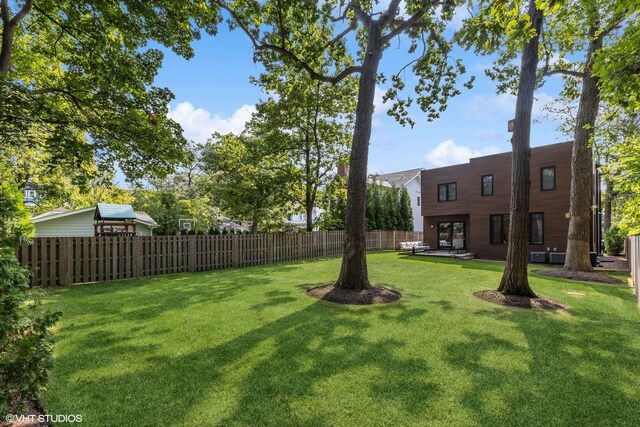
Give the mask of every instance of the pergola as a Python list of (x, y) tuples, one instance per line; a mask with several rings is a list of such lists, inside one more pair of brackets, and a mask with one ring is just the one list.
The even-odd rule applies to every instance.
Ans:
[(94, 216), (95, 223), (94, 228), (95, 236), (132, 236), (136, 235), (136, 225), (135, 221), (136, 215), (131, 205), (113, 204), (97, 204)]

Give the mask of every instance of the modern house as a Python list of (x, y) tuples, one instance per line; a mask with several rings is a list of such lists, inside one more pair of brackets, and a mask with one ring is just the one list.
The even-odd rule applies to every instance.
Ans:
[(423, 221), (421, 209), (421, 197), (423, 197), (421, 187), (421, 176), (422, 168), (413, 169), (375, 176), (374, 182), (381, 185), (398, 188), (405, 187), (408, 191), (411, 202), (412, 213), (413, 217), (413, 231), (423, 231)]
[(160, 226), (151, 217), (144, 212), (134, 211), (130, 205), (98, 204), (98, 205), (82, 209), (72, 210), (60, 208), (35, 216), (31, 220), (35, 227), (35, 237), (83, 237), (106, 236), (130, 236), (134, 235), (149, 236), (153, 235), (153, 229)]
[[(511, 152), (469, 159), (469, 163), (422, 171), (422, 213), (424, 224), (424, 241), (439, 249), (464, 249), (481, 258), (502, 259), (506, 258), (510, 205), (511, 181)], [(565, 252), (569, 218), (572, 141), (532, 148), (531, 153), (530, 173), (529, 252)], [(596, 250), (597, 233), (592, 231), (592, 250)]]

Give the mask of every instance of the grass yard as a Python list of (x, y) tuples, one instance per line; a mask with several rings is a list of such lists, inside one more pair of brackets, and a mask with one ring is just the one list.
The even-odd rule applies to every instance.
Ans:
[(400, 291), (404, 297), (393, 304), (369, 306), (341, 306), (307, 297), (304, 289), (336, 279), (340, 264), (339, 258), (202, 273), (186, 274), (68, 287), (47, 296), (49, 305), (65, 312), (55, 331), (58, 338), (55, 368), (43, 403), (49, 414), (82, 414), (86, 426), (245, 425), (299, 426), (454, 425), (514, 426), (519, 425), (606, 426), (638, 425), (640, 418), (640, 314), (630, 287), (601, 285), (531, 276), (533, 290), (569, 305), (567, 312), (544, 312), (496, 306), (471, 296), (475, 290), (496, 288), (503, 265), (498, 263), (400, 256), (395, 253), (369, 254), (370, 279)]

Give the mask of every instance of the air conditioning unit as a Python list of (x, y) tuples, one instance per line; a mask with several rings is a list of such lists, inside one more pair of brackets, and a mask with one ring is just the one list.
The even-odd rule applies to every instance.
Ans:
[(531, 252), (530, 257), (530, 262), (533, 263), (547, 263), (547, 252)]
[(553, 252), (549, 253), (549, 262), (552, 264), (563, 264), (565, 263), (566, 253), (562, 252)]

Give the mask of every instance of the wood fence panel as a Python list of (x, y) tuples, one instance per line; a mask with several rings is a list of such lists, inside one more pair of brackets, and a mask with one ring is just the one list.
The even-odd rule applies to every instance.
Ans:
[[(185, 272), (207, 271), (226, 268), (251, 266), (339, 255), (343, 252), (344, 230), (331, 231), (263, 234), (253, 235), (223, 235), (171, 236), (35, 238), (30, 245), (21, 245), (17, 253), (20, 263), (32, 271), (31, 286), (46, 286), (88, 282), (95, 282)], [(367, 250), (393, 250), (401, 240), (422, 240), (423, 232), (381, 231), (367, 231)], [(632, 241), (640, 246), (640, 238)]]

